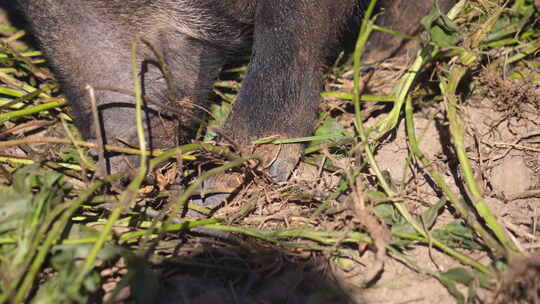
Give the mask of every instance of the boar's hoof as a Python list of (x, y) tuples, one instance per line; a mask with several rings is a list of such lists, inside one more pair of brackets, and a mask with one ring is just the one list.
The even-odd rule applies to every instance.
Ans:
[[(271, 182), (276, 183), (281, 183), (287, 181), (300, 158), (303, 148), (301, 144), (286, 144), (282, 145), (267, 144), (259, 145), (250, 151), (259, 157), (260, 161), (255, 168), (254, 172), (260, 172), (268, 177)], [(243, 185), (245, 185), (249, 178), (246, 174), (241, 174), (237, 172), (232, 172), (213, 176), (202, 183), (203, 193), (201, 197), (192, 200), (193, 203), (209, 208), (215, 208), (226, 202), (231, 201)]]
[(283, 144), (279, 145), (271, 144), (264, 144), (266, 145), (261, 145), (255, 148), (254, 154), (260, 157), (263, 170), (267, 172), (274, 183), (278, 183), (285, 182), (290, 176), (293, 170), (296, 166), (302, 153), (302, 144)]

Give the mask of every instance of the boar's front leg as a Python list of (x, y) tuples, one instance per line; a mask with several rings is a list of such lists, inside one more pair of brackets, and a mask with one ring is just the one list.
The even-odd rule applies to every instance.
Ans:
[[(145, 103), (144, 110), (144, 123), (150, 147), (170, 147), (177, 144), (177, 122), (172, 117), (170, 109), (174, 106), (169, 99), (174, 94), (179, 99), (187, 97), (194, 103), (203, 103), (224, 57), (224, 51), (203, 41), (191, 37), (176, 28), (174, 20), (167, 20), (169, 15), (148, 5), (146, 1), (95, 0), (91, 1), (73, 0), (27, 0), (19, 3), (30, 24), (33, 32), (47, 55), (51, 67), (60, 80), (63, 90), (70, 100), (74, 115), (74, 120), (86, 139), (95, 139), (89, 96), (85, 88), (89, 85), (95, 88), (98, 113), (106, 144), (121, 144), (116, 138), (137, 145), (134, 116), (133, 77), (131, 70), (130, 54), (133, 38), (139, 36), (152, 44), (165, 57), (170, 70), (173, 86), (172, 94), (168, 91), (165, 79), (153, 52), (144, 44), (139, 45), (137, 68), (142, 79)], [(126, 168), (125, 157), (108, 154), (109, 169), (116, 172)], [(169, 104), (166, 109), (156, 104)]]
[[(354, 1), (346, 0), (332, 0), (312, 1), (304, 0), (266, 0), (257, 2), (253, 51), (247, 74), (229, 120), (226, 124), (226, 130), (240, 143), (246, 144), (254, 139), (272, 136), (287, 138), (307, 136), (312, 133), (316, 122), (321, 91), (323, 83), (324, 65), (335, 49), (342, 24), (347, 20), (347, 15), (353, 11)], [(269, 173), (276, 182), (286, 180), (299, 159), (302, 147), (299, 143), (280, 147), (261, 147), (260, 151), (265, 167), (269, 167)]]
[[(239, 94), (224, 128), (226, 133), (243, 147), (249, 147), (252, 140), (273, 136), (280, 138), (291, 138), (307, 136), (312, 133), (316, 123), (321, 90), (323, 85), (324, 65), (335, 49), (342, 25), (347, 19), (347, 15), (353, 11), (354, 1), (348, 0), (321, 0), (317, 1), (305, 0), (265, 0), (257, 2), (254, 26), (254, 41), (251, 60)], [(299, 160), (303, 148), (301, 144), (263, 145), (255, 148), (255, 153), (263, 159), (260, 168), (266, 169), (274, 181), (279, 182), (287, 179)], [(232, 187), (239, 182), (232, 176), (222, 175), (205, 182), (204, 188), (209, 189), (222, 186)], [(227, 198), (226, 194), (208, 195), (195, 202), (210, 206), (216, 206)]]

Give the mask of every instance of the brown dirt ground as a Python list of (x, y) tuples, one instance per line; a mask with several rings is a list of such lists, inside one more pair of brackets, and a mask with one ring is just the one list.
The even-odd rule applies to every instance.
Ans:
[[(455, 303), (456, 301), (441, 283), (427, 274), (411, 268), (390, 254), (381, 257), (373, 246), (355, 246), (344, 255), (275, 248), (266, 244), (254, 244), (247, 240), (249, 250), (217, 245), (218, 251), (223, 250), (254, 267), (252, 277), (237, 276), (215, 279), (216, 273), (209, 269), (203, 276), (181, 273), (168, 277), (162, 303)], [(532, 258), (511, 262), (513, 269), (496, 291), (477, 290), (476, 300), (486, 303), (539, 303), (534, 291), (539, 289), (540, 265), (534, 254), (540, 246), (537, 224), (540, 214), (539, 182), (540, 178), (540, 114), (537, 109), (540, 104), (540, 87), (525, 80), (519, 81), (484, 72), (475, 79), (480, 93), (464, 98), (460, 111), (466, 133), (466, 146), (480, 185), (490, 207), (521, 249), (530, 254)], [(365, 227), (368, 220), (351, 207), (351, 194), (344, 195), (328, 208), (338, 214), (311, 221), (309, 216), (319, 202), (337, 186), (337, 172), (323, 170), (318, 166), (302, 163), (295, 172), (290, 181), (277, 187), (256, 180), (245, 188), (225, 207), (215, 215), (237, 225), (252, 226), (267, 230), (301, 226), (317, 227), (323, 230), (351, 230), (361, 226)], [(421, 170), (412, 166), (405, 166), (408, 150), (404, 126), (402, 121), (390, 140), (384, 141), (375, 156), (382, 169), (387, 170), (395, 186), (403, 188), (405, 206), (413, 213), (419, 213), (439, 200), (437, 192)], [(454, 192), (465, 195), (456, 165), (455, 157), (451, 151), (447, 127), (443, 124), (444, 110), (441, 106), (418, 107), (415, 114), (416, 132), (422, 139), (420, 148), (442, 173)], [(405, 253), (426, 271), (442, 271), (461, 266), (457, 261), (428, 246), (418, 246)], [(401, 75), (399, 70), (388, 71), (383, 64), (382, 80), (374, 79), (369, 80), (387, 84), (374, 90), (382, 91)], [(483, 263), (489, 263), (490, 259), (485, 251), (467, 251), (466, 254)], [(455, 219), (451, 211), (445, 210), (439, 217), (436, 225), (441, 226)], [(346, 169), (355, 164), (355, 159), (346, 157), (333, 162), (339, 168)], [(342, 102), (328, 99), (322, 107), (325, 112), (345, 106)], [(339, 119), (345, 128), (351, 128), (352, 115), (344, 110)], [(238, 215), (246, 204), (252, 204), (256, 196), (255, 211), (244, 217)], [(300, 189), (312, 197), (298, 199), (290, 189)], [(350, 86), (345, 77), (329, 85), (345, 87)], [(467, 287), (461, 286), (460, 291), (467, 295)], [(369, 119), (375, 121), (380, 118), (375, 114)], [(385, 232), (383, 228), (378, 237), (384, 238)], [(204, 251), (214, 246), (206, 244)]]

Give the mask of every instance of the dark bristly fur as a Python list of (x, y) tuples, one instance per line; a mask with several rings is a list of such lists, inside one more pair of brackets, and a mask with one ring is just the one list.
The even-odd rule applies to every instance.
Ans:
[[(87, 84), (96, 88), (99, 111), (107, 142), (112, 143), (116, 136), (135, 143), (133, 100), (131, 95), (103, 88), (117, 88), (129, 92), (133, 89), (129, 55), (132, 39), (137, 35), (149, 42), (163, 55), (170, 71), (176, 99), (187, 99), (199, 105), (205, 106), (214, 80), (226, 57), (252, 45), (252, 55), (247, 74), (225, 129), (232, 137), (244, 145), (254, 138), (272, 135), (295, 137), (309, 135), (314, 128), (323, 80), (323, 68), (328, 58), (335, 52), (342, 28), (356, 9), (369, 1), (347, 0), (145, 0), (19, 0), (19, 5), (49, 59), (49, 63), (60, 80), (74, 110), (76, 123), (87, 138), (93, 138), (88, 98), (85, 88)], [(175, 123), (163, 118), (169, 114), (152, 104), (151, 99), (168, 104), (166, 83), (154, 54), (147, 47), (141, 47), (139, 58), (146, 104), (146, 123), (152, 146), (171, 146), (177, 143), (171, 133), (176, 128)], [(419, 18), (432, 7), (432, 0), (412, 1), (387, 1), (381, 3), (389, 12), (383, 17), (384, 25), (411, 24), (406, 28), (409, 33), (416, 31)], [(182, 120), (183, 128), (192, 129), (192, 121)], [(384, 45), (385, 40), (377, 36), (375, 43)], [(381, 49), (373, 44), (372, 53)], [(113, 169), (119, 162), (112, 162)], [(446, 5), (452, 0), (443, 0)], [(288, 172), (277, 172), (282, 175)]]

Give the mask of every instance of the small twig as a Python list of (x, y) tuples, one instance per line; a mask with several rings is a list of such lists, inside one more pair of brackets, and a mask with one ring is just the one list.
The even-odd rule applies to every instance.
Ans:
[(497, 142), (492, 144), (500, 146), (510, 147), (521, 150), (529, 151), (534, 152), (539, 152), (540, 154), (540, 148), (537, 148), (529, 146), (511, 143), (509, 143)]
[(106, 176), (105, 157), (104, 141), (103, 132), (100, 122), (99, 117), (96, 98), (94, 89), (91, 85), (87, 84), (85, 89), (87, 90), (89, 97), (91, 105), (91, 109), (93, 118), (93, 124), (95, 132), (97, 145), (98, 158), (96, 176), (102, 179)]
[(22, 123), (4, 131), (0, 132), (0, 139), (11, 134), (15, 134), (20, 131), (25, 129), (29, 129), (30, 130), (25, 130), (25, 132), (31, 131), (37, 129), (45, 127), (48, 127), (56, 123), (55, 121), (29, 121), (31, 122)]

